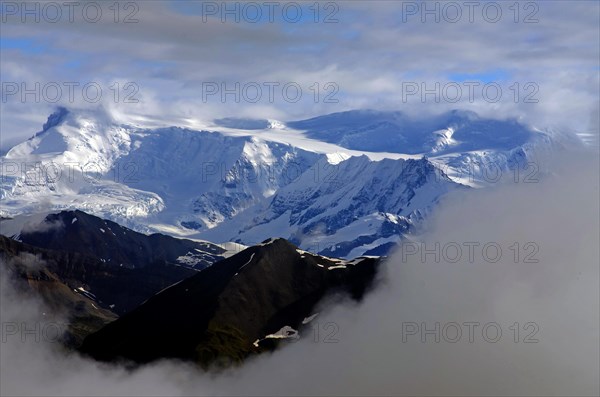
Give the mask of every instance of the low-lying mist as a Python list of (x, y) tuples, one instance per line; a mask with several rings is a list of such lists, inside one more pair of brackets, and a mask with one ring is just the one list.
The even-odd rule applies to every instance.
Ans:
[(331, 306), (323, 310), (310, 324), (303, 337), (280, 350), (246, 362), (242, 367), (218, 373), (201, 372), (191, 365), (175, 362), (159, 362), (130, 372), (119, 365), (99, 364), (75, 354), (68, 354), (48, 338), (5, 332), (5, 324), (34, 324), (44, 322), (40, 302), (25, 300), (15, 294), (2, 273), (1, 298), (2, 335), (1, 354), (1, 394), (6, 395), (599, 395), (599, 205), (598, 154), (576, 153), (553, 161), (552, 172), (537, 183), (512, 183), (488, 189), (458, 193), (445, 198), (418, 238), (405, 244), (387, 261), (376, 289), (360, 304)]

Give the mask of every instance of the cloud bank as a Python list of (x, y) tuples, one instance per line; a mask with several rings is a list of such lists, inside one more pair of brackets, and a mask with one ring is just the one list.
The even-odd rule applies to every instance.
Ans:
[[(137, 9), (120, 10), (118, 22), (106, 3), (101, 18), (92, 24), (81, 16), (86, 3), (82, 1), (71, 23), (64, 8), (63, 17), (53, 24), (48, 21), (54, 14), (41, 12), (40, 24), (21, 16), (27, 2), (18, 2), (15, 14), (5, 12), (2, 17), (2, 83), (19, 84), (17, 94), (10, 94), (15, 86), (4, 86), (1, 120), (3, 150), (37, 131), (54, 106), (91, 107), (101, 104), (120, 114), (131, 115), (131, 121), (152, 117), (169, 124), (176, 120), (208, 120), (224, 117), (253, 117), (291, 120), (355, 108), (398, 109), (414, 114), (437, 113), (459, 107), (494, 117), (520, 117), (539, 127), (555, 126), (586, 133), (598, 114), (600, 4), (584, 1), (518, 2), (518, 11), (507, 2), (479, 2), (471, 19), (467, 2), (451, 2), (460, 8), (460, 19), (441, 2), (379, 1), (321, 2), (319, 16), (305, 2), (301, 21), (282, 16), (284, 6), (295, 2), (281, 2), (272, 23), (264, 20), (254, 23), (243, 17), (237, 23), (231, 15), (222, 23), (224, 2), (214, 2), (220, 9), (215, 16), (202, 11), (202, 2), (151, 2), (135, 2)], [(262, 89), (262, 99), (252, 103), (256, 91), (252, 88), (236, 102), (235, 95), (203, 97), (205, 83), (222, 84), (235, 91), (235, 84), (257, 83)], [(98, 102), (86, 101), (81, 91), (85, 84), (95, 82), (103, 90)], [(289, 82), (297, 83), (303, 91), (299, 101), (288, 101), (280, 90)], [(483, 84), (495, 81), (503, 90), (498, 101), (484, 100)], [(472, 102), (464, 82), (479, 82)], [(51, 86), (44, 96), (44, 87), (51, 82), (63, 87), (58, 100)], [(454, 88), (442, 89), (448, 83), (458, 83), (463, 91), (456, 101)], [(406, 97), (406, 84), (417, 84), (420, 93)], [(272, 101), (265, 82), (279, 83)], [(79, 83), (72, 100), (64, 83)], [(501, 16), (496, 18), (487, 3), (499, 4)], [(28, 94), (22, 101), (22, 84), (41, 95)], [(122, 23), (133, 11), (135, 23)], [(438, 92), (423, 96), (426, 89)], [(130, 94), (138, 103), (126, 101)], [(494, 89), (490, 89), (488, 97), (495, 97)], [(231, 8), (242, 3), (228, 2)], [(131, 81), (136, 87), (124, 86)], [(408, 9), (416, 4), (419, 10)], [(88, 95), (95, 98), (94, 89)]]

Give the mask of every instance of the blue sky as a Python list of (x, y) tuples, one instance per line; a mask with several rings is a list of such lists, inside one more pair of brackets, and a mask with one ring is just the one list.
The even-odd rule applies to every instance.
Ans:
[[(67, 20), (65, 9), (62, 19), (53, 24), (45, 19), (42, 11), (40, 23), (22, 22), (21, 10), (7, 9), (5, 1), (0, 8), (0, 68), (3, 92), (0, 147), (4, 149), (36, 131), (54, 106), (81, 107), (102, 106), (122, 115), (150, 115), (171, 124), (180, 119), (210, 120), (221, 117), (258, 117), (288, 120), (357, 108), (377, 108), (419, 113), (437, 113), (455, 108), (465, 108), (487, 116), (524, 118), (537, 126), (564, 125), (581, 130), (592, 129), (597, 118), (599, 71), (599, 1), (563, 1), (537, 2), (536, 23), (524, 23), (529, 2), (520, 2), (519, 22), (508, 6), (514, 2), (498, 2), (503, 8), (502, 19), (491, 24), (478, 8), (471, 23), (466, 16), (455, 23), (445, 22), (443, 14), (438, 24), (429, 15), (423, 23), (419, 12), (404, 19), (406, 2), (383, 1), (287, 2), (278, 3), (270, 20), (262, 2), (257, 2), (262, 14), (256, 23), (244, 19), (242, 4), (229, 3), (228, 7), (239, 10), (239, 24), (230, 13), (223, 24), (221, 2), (146, 1), (119, 3), (118, 23), (110, 2), (101, 2), (103, 17), (92, 23), (81, 16), (85, 1), (75, 10), (73, 22)], [(498, 83), (503, 90), (500, 102), (488, 103), (480, 97), (471, 102), (464, 95), (457, 101), (422, 99), (420, 94), (402, 98), (407, 84), (429, 87), (471, 81), (487, 84)], [(48, 83), (97, 83), (104, 90), (100, 103), (88, 103), (79, 92), (74, 101), (67, 101), (64, 92), (58, 104), (21, 98), (19, 93), (6, 95), (7, 83), (32, 87), (38, 82), (42, 87)], [(215, 83), (228, 89), (255, 83), (263, 88), (261, 99), (257, 103), (212, 95), (205, 103), (202, 93), (207, 83)], [(539, 87), (537, 104), (515, 102), (510, 88), (516, 81), (521, 85), (532, 81)], [(301, 101), (287, 101), (280, 89), (291, 82), (302, 88)], [(136, 84), (138, 103), (122, 103), (127, 93), (121, 88), (129, 82)], [(330, 91), (323, 89), (327, 83), (336, 85), (335, 102), (323, 101)], [(267, 84), (278, 83), (274, 100), (269, 102)], [(301, 4), (302, 16), (293, 22), (296, 4)], [(121, 86), (117, 102), (110, 88)], [(254, 18), (256, 11), (249, 7), (247, 17)], [(128, 16), (137, 23), (123, 23)], [(290, 15), (282, 13), (286, 6)]]
[(481, 82), (485, 84), (495, 82), (510, 81), (510, 77), (511, 75), (509, 71), (500, 69), (493, 69), (493, 70), (477, 72), (473, 73), (465, 72), (453, 73), (449, 73), (448, 76), (449, 80), (455, 82), (476, 81)]
[(18, 38), (4, 37), (0, 36), (0, 50), (5, 51), (12, 49), (17, 50), (23, 53), (33, 55), (40, 54), (49, 51), (50, 49), (42, 44), (33, 39), (26, 39)]

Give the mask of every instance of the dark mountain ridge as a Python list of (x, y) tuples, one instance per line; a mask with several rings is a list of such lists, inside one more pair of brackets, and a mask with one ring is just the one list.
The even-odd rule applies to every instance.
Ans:
[(69, 276), (78, 273), (78, 269), (89, 269), (99, 264), (92, 258), (76, 253), (68, 253), (64, 251), (55, 251), (37, 248), (8, 238), (0, 234), (0, 274), (9, 282), (23, 295), (35, 298), (40, 296), (44, 306), (51, 312), (45, 317), (47, 321), (55, 323), (57, 319), (66, 321), (68, 326), (61, 338), (63, 343), (70, 347), (76, 347), (80, 345), (86, 335), (99, 329), (103, 326), (117, 318), (116, 314), (106, 308), (102, 308), (92, 295), (83, 289), (81, 283)]
[[(38, 225), (29, 225), (18, 236), (28, 252), (41, 252), (44, 258), (50, 258), (52, 270), (62, 280), (72, 288), (82, 288), (94, 297), (98, 305), (121, 315), (133, 309), (161, 290), (196, 273), (201, 269), (221, 259), (220, 253), (226, 252), (222, 248), (213, 244), (178, 239), (158, 234), (148, 236), (131, 230), (110, 221), (93, 216), (81, 211), (65, 211), (55, 214), (50, 214)], [(195, 252), (197, 261), (195, 267), (178, 265), (176, 258), (189, 252)]]
[(122, 359), (143, 363), (163, 358), (175, 358), (194, 361), (204, 365), (215, 364), (226, 365), (240, 362), (249, 356), (274, 347), (278, 343), (264, 344), (258, 341), (286, 327), (299, 328), (305, 318), (311, 316), (318, 302), (326, 295), (342, 293), (359, 300), (372, 283), (379, 262), (378, 258), (360, 258), (351, 262), (321, 257), (299, 250), (285, 239), (276, 239), (247, 249), (210, 267), (195, 275), (162, 291), (131, 312), (86, 338), (81, 349), (84, 353), (103, 361)]
[[(224, 249), (214, 244), (176, 238), (158, 233), (147, 235), (129, 229), (109, 220), (102, 219), (79, 210), (62, 212), (48, 215), (38, 229), (22, 231), (19, 238), (22, 242), (43, 248), (54, 249), (80, 253), (93, 256), (110, 265), (133, 269), (145, 267), (150, 265), (181, 264), (178, 258), (187, 255), (194, 264), (193, 269), (200, 270), (223, 258)], [(55, 227), (43, 227), (48, 224)]]

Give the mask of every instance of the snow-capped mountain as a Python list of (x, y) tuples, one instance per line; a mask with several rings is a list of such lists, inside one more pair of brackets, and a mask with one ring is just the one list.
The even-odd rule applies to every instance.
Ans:
[(399, 112), (357, 111), (338, 113), (297, 122), (232, 118), (215, 120), (209, 131), (175, 127), (149, 128), (117, 122), (104, 111), (68, 111), (62, 108), (48, 118), (42, 130), (1, 157), (1, 182), (2, 216), (65, 209), (79, 209), (144, 232), (157, 232), (218, 242), (235, 241), (248, 245), (257, 243), (269, 237), (285, 237), (305, 249), (341, 257), (383, 253), (429, 211), (443, 194), (453, 190), (492, 183), (488, 174), (526, 167), (539, 154), (558, 145), (551, 135), (513, 121), (485, 120), (470, 112), (456, 111), (426, 119), (413, 119)]

